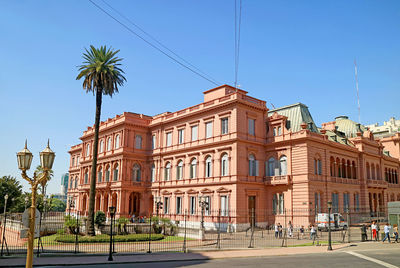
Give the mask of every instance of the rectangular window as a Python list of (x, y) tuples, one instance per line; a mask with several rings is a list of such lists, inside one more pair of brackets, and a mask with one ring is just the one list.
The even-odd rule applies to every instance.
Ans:
[(191, 196), (190, 199), (190, 214), (193, 215), (196, 213), (196, 198), (195, 196)]
[(109, 170), (106, 170), (105, 175), (106, 182), (109, 182), (110, 172)]
[(347, 193), (343, 193), (343, 208), (345, 212), (347, 212), (349, 208), (349, 194)]
[(253, 135), (254, 137), (255, 133), (255, 120), (253, 119), (248, 119), (248, 131), (249, 135)]
[(315, 212), (320, 213), (321, 213), (321, 194), (319, 193), (315, 193)]
[(184, 129), (179, 129), (178, 132), (178, 144), (183, 144), (184, 142)]
[(182, 197), (178, 196), (177, 198), (176, 196), (176, 214), (182, 214)]
[(228, 201), (228, 196), (223, 195), (223, 196), (220, 197), (221, 207), (221, 216), (228, 216), (228, 208), (229, 210)]
[(76, 164), (79, 165), (79, 155), (77, 158)]
[(118, 169), (114, 169), (113, 180), (116, 181), (118, 180)]
[(164, 197), (164, 202), (163, 206), (164, 210), (164, 214), (169, 214), (169, 197)]
[(279, 201), (279, 214), (283, 214), (284, 212), (284, 196), (282, 192), (280, 195), (279, 193), (278, 203)]
[(172, 145), (172, 132), (168, 132), (166, 135), (166, 145), (167, 147)]
[(336, 213), (339, 212), (339, 197), (338, 193), (332, 193), (332, 212)]
[(322, 175), (322, 160), (318, 160), (317, 163), (318, 161), (317, 165), (318, 163), (318, 175)]
[(221, 135), (229, 133), (228, 132), (228, 118), (222, 118), (221, 121)]
[(278, 128), (278, 136), (282, 135), (282, 130), (280, 126)]
[(213, 123), (211, 122), (207, 122), (206, 125), (206, 138), (210, 138), (212, 137)]
[(191, 129), (191, 139), (192, 141), (196, 141), (198, 138), (198, 126), (192, 126)]
[(154, 135), (152, 135), (152, 149), (155, 149), (156, 147), (156, 136)]
[(211, 200), (210, 196), (206, 196), (205, 198), (205, 202), (208, 204), (205, 208), (205, 215), (211, 215)]
[(155, 166), (153, 165), (151, 169), (151, 182), (154, 182), (155, 180)]
[(84, 183), (87, 184), (88, 182), (88, 173), (85, 173), (84, 178)]
[(273, 136), (277, 136), (276, 129), (276, 127), (274, 127), (273, 130)]
[(138, 135), (136, 135), (135, 140), (135, 148), (138, 149), (142, 149), (142, 136)]
[(358, 211), (359, 211), (359, 194), (357, 193), (355, 194), (354, 195), (354, 202), (355, 210)]
[(98, 182), (102, 182), (102, 173), (100, 170), (98, 173), (98, 177), (97, 175), (98, 179)]

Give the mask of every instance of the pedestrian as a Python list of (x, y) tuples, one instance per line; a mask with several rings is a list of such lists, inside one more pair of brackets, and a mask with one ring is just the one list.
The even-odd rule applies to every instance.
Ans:
[(377, 226), (375, 221), (373, 221), (371, 225), (372, 235), (372, 239), (376, 241), (377, 241)]
[(312, 223), (310, 231), (310, 239), (313, 240), (313, 245), (316, 237), (316, 229)]
[(279, 228), (278, 226), (279, 234), (279, 238), (282, 238), (282, 234), (283, 228), (281, 224), (279, 222)]
[(134, 223), (135, 221), (135, 214), (132, 214), (131, 219), (131, 223)]
[(301, 226), (300, 231), (301, 238), (304, 238), (304, 226)]
[(275, 224), (274, 228), (275, 232), (275, 238), (278, 238), (279, 232), (279, 227), (280, 223), (276, 224)]
[(292, 221), (289, 221), (288, 228), (288, 234), (289, 238), (292, 238), (293, 236), (293, 226), (291, 222)]
[(384, 225), (384, 232), (385, 236), (382, 242), (384, 243), (387, 237), (389, 244), (390, 242), (390, 233), (391, 225), (390, 227), (389, 223), (386, 223), (385, 227)]
[(395, 238), (395, 242), (398, 243), (399, 243), (398, 239), (399, 235), (398, 230), (398, 225), (396, 224), (393, 225), (393, 230)]

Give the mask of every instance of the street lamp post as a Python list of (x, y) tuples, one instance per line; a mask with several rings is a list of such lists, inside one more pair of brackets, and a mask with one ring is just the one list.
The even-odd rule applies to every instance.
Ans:
[[(1, 256), (3, 256), (3, 249), (5, 242), (6, 244), (5, 239), (6, 223), (6, 211), (8, 196), (8, 194), (7, 193), (4, 197), (5, 202), (4, 205), (4, 209), (3, 226), (2, 239), (1, 252)], [(6, 243), (7, 253), (8, 251), (8, 247)]]
[(31, 152), (27, 148), (27, 143), (26, 141), (24, 149), (17, 153), (18, 166), (22, 173), (22, 177), (30, 184), (32, 193), (32, 201), (30, 209), (29, 225), (28, 238), (28, 245), (26, 263), (26, 267), (32, 267), (33, 263), (33, 250), (35, 226), (36, 199), (37, 189), (39, 184), (44, 185), (47, 183), (49, 176), (49, 172), (52, 168), (55, 157), (55, 153), (50, 149), (48, 141), (47, 147), (40, 153), (40, 158), (41, 166), (44, 172), (38, 176), (35, 172), (32, 179), (26, 175), (26, 171), (29, 170), (31, 165), (33, 156)]
[(156, 214), (157, 218), (159, 215), (159, 211), (163, 204), (162, 200), (161, 202), (161, 198), (160, 196), (156, 196), (155, 199), (156, 210)]
[(331, 239), (331, 213), (332, 205), (332, 201), (329, 200), (328, 203), (328, 233), (329, 231), (328, 236), (328, 250), (330, 251), (332, 250)]
[(113, 261), (113, 257), (112, 255), (113, 251), (113, 247), (112, 243), (113, 239), (113, 219), (115, 215), (116, 209), (116, 208), (112, 206), (110, 207), (109, 208), (109, 212), (111, 217), (110, 234), (110, 243), (109, 254), (108, 261)]
[(204, 213), (206, 208), (208, 208), (208, 204), (207, 199), (205, 196), (200, 196), (199, 199), (199, 205), (201, 209), (201, 215), (200, 230), (200, 234), (202, 241), (204, 238)]

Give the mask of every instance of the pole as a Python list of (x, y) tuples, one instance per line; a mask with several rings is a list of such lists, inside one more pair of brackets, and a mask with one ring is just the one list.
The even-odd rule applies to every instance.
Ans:
[(79, 250), (78, 238), (79, 232), (80, 234), (79, 223), (79, 217), (78, 219), (79, 214), (77, 210), (76, 212), (76, 221), (75, 238), (75, 254), (77, 254)]
[(331, 209), (329, 206), (328, 211), (328, 233), (329, 231), (328, 236), (329, 234), (328, 239), (328, 251), (332, 251), (331, 238)]
[(219, 209), (218, 218), (218, 233), (217, 248), (220, 249), (221, 249), (221, 236), (220, 238), (221, 234), (221, 209)]
[(184, 237), (183, 248), (183, 252), (186, 253), (187, 253), (186, 237), (186, 221), (187, 213), (187, 209), (185, 209), (184, 220)]
[(31, 190), (32, 188), (32, 203), (30, 209), (30, 219), (29, 223), (28, 242), (26, 265), (27, 268), (32, 268), (33, 266), (33, 254), (34, 240), (35, 228), (36, 200), (37, 184), (33, 184)]
[(149, 247), (147, 253), (151, 253), (151, 241), (152, 225), (152, 215), (150, 214), (149, 229), (149, 245), (148, 245)]
[(351, 224), (351, 220), (349, 210), (349, 208), (347, 208), (347, 229), (348, 239), (348, 243), (350, 243), (351, 239), (350, 228)]
[[(6, 211), (7, 203), (7, 199), (5, 199), (4, 214), (3, 232), (2, 237), (1, 255), (2, 257), (3, 255), (3, 249), (5, 241), (5, 237), (6, 225)], [(8, 248), (8, 247), (6, 243), (7, 252), (9, 255)]]
[(113, 232), (112, 228), (113, 222), (112, 217), (113, 219), (113, 215), (111, 215), (111, 219), (110, 232), (110, 239), (109, 254), (108, 261), (113, 261), (113, 257), (112, 255), (113, 249), (112, 240)]

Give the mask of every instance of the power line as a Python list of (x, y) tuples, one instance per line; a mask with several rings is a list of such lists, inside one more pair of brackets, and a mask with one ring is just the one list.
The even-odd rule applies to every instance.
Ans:
[(129, 27), (113, 16), (108, 12), (91, 0), (89, 0), (92, 4), (103, 12), (118, 23), (119, 24), (128, 30), (129, 32), (133, 34), (152, 47), (172, 60), (178, 64), (196, 74), (211, 83), (215, 84), (216, 86), (220, 85), (217, 82), (213, 81), (200, 73), (176, 59), (156, 46), (144, 38)]
[(217, 83), (219, 84), (221, 83), (195, 66), (180, 56), (169, 48), (163, 44), (157, 39), (131, 20), (119, 11), (109, 4), (104, 0), (101, 1), (105, 4), (120, 16), (142, 32), (151, 39), (163, 48), (165, 49), (184, 62), (203, 75), (207, 77)]

